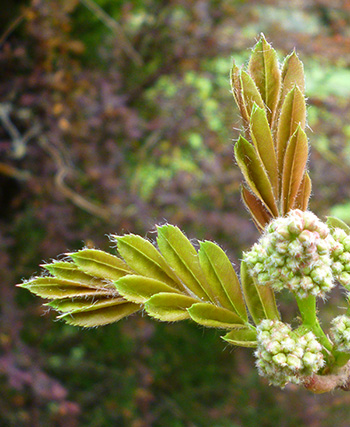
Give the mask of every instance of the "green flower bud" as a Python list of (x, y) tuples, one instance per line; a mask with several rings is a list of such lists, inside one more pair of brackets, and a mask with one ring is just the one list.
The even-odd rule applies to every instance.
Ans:
[(340, 315), (333, 319), (332, 322), (331, 334), (333, 338), (335, 344), (340, 351), (350, 352), (350, 318), (345, 315)]
[[(250, 274), (255, 277), (260, 285), (270, 285), (276, 291), (286, 288), (301, 297), (312, 295), (324, 298), (326, 293), (334, 286), (332, 264), (336, 261), (331, 258), (331, 250), (335, 250), (335, 242), (326, 224), (322, 223), (312, 212), (304, 212), (297, 209), (289, 212), (286, 217), (276, 219), (269, 224), (259, 242), (252, 247), (251, 251), (244, 254), (244, 259), (247, 264)], [(259, 252), (259, 259), (255, 254)]]
[(258, 345), (255, 354), (257, 361), (256, 365), (258, 368), (259, 374), (269, 379), (270, 383), (282, 387), (288, 382), (299, 383), (302, 377), (315, 373), (322, 367), (324, 363), (322, 351), (322, 347), (318, 342), (313, 333), (309, 332), (301, 336), (292, 331), (290, 326), (279, 321), (264, 320), (257, 326), (257, 337)]

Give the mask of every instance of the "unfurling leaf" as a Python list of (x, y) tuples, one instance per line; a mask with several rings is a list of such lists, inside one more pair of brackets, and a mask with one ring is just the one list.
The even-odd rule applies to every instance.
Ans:
[(234, 329), (224, 336), (222, 336), (223, 339), (233, 345), (245, 347), (255, 347), (257, 346), (256, 335), (256, 330), (251, 328), (252, 327), (242, 327), (244, 328)]
[(194, 304), (199, 301), (187, 295), (178, 294), (160, 293), (153, 296), (145, 303), (144, 307), (146, 311), (150, 316), (159, 320), (164, 321), (170, 322), (183, 320), (191, 318), (187, 310), (189, 308)]
[(241, 265), (241, 282), (243, 291), (247, 305), (249, 311), (255, 324), (259, 324), (261, 320), (266, 319), (279, 320), (279, 315), (275, 300), (274, 292), (268, 285), (258, 285), (256, 281), (249, 273), (246, 263), (242, 260)]
[(263, 203), (248, 190), (242, 185), (241, 190), (242, 200), (249, 211), (255, 224), (260, 232), (262, 232), (267, 224), (271, 221), (272, 217), (271, 213), (267, 211)]
[(180, 292), (175, 288), (170, 286), (158, 280), (147, 277), (136, 275), (128, 275), (121, 278), (114, 283), (119, 294), (129, 301), (137, 303), (144, 303), (152, 296), (159, 293), (173, 293), (177, 294)]
[(224, 308), (216, 306), (212, 304), (208, 303), (196, 303), (189, 308), (188, 311), (192, 319), (197, 323), (204, 326), (208, 327), (217, 328), (230, 329), (238, 325), (245, 323), (238, 315)]
[(280, 90), (280, 82), (281, 78), (276, 51), (272, 47), (266, 40), (262, 34), (253, 50), (248, 67), (248, 72), (252, 77), (261, 95), (263, 101), (266, 107), (269, 124), (271, 125), (274, 119)]
[(158, 228), (158, 236), (157, 241), (160, 251), (169, 265), (174, 271), (191, 293), (205, 301), (210, 301), (214, 302), (214, 298), (213, 293), (209, 286), (201, 269), (197, 253), (194, 247), (183, 233), (178, 229), (180, 228), (170, 225), (165, 225)]
[(261, 159), (272, 186), (275, 197), (278, 198), (278, 188), (279, 184), (278, 179), (278, 173), (277, 162), (274, 144), (270, 128), (267, 120), (266, 111), (255, 104), (251, 113), (250, 126), (251, 138), (258, 154)]
[(244, 128), (248, 127), (249, 121), (249, 116), (245, 104), (243, 97), (241, 81), (240, 73), (240, 69), (233, 62), (233, 67), (230, 73), (231, 89), (236, 103), (240, 111), (241, 116), (243, 120)]
[(285, 58), (282, 68), (281, 79), (282, 79), (281, 86), (282, 88), (280, 98), (280, 103), (282, 103), (285, 97), (290, 90), (296, 85), (304, 95), (305, 89), (305, 83), (304, 68), (302, 63), (298, 57), (295, 51), (294, 51)]
[(258, 105), (260, 108), (264, 108), (264, 103), (260, 93), (254, 81), (250, 75), (245, 71), (241, 69), (240, 77), (241, 77), (240, 81), (242, 89), (242, 94), (246, 111), (247, 111), (248, 117), (250, 117), (254, 104)]
[(304, 211), (307, 210), (308, 206), (308, 202), (311, 194), (311, 180), (307, 172), (305, 172), (304, 176), (294, 203), (293, 209), (300, 209)]
[(264, 204), (273, 216), (278, 216), (278, 211), (275, 200), (272, 187), (262, 162), (252, 145), (246, 140), (241, 135), (234, 148), (236, 160), (248, 184), (253, 192)]
[(277, 147), (278, 167), (279, 173), (282, 173), (285, 155), (288, 143), (291, 137), (299, 126), (302, 130), (305, 128), (306, 118), (306, 105), (304, 96), (298, 87), (294, 86), (287, 95), (283, 103), (280, 117), (278, 122), (277, 135)]
[(100, 250), (94, 249), (85, 249), (69, 254), (69, 255), (80, 270), (95, 277), (106, 279), (113, 281), (116, 280), (125, 275), (134, 273), (132, 269), (122, 260), (115, 256)]
[(198, 253), (200, 264), (207, 280), (216, 298), (216, 303), (219, 303), (223, 307), (234, 312), (240, 317), (245, 320), (247, 320), (247, 315), (242, 293), (238, 278), (231, 263), (223, 250), (211, 241), (205, 241), (200, 243), (200, 249)]
[(304, 176), (308, 155), (308, 141), (305, 132), (299, 126), (288, 142), (284, 159), (282, 179), (282, 195), (283, 213), (286, 214), (294, 205), (295, 199), (297, 195)]

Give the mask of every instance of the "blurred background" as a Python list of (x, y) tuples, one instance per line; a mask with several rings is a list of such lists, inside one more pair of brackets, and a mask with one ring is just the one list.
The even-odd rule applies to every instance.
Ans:
[[(237, 427), (242, 426), (350, 426), (350, 393), (341, 392), (319, 397), (290, 385), (283, 391), (270, 387), (256, 372), (252, 351), (225, 346), (217, 331), (205, 330), (188, 322), (168, 325), (137, 316), (103, 328), (84, 330), (56, 322), (54, 314), (41, 305), (42, 301), (14, 285), (40, 271), (38, 264), (85, 245), (109, 250), (108, 233), (135, 233), (151, 237), (154, 224), (168, 222), (179, 225), (190, 238), (209, 239), (221, 244), (236, 265), (244, 251), (259, 237), (240, 200), (239, 188), (241, 177), (233, 159), (233, 141), (238, 137), (241, 124), (229, 88), (229, 71), (233, 57), (239, 65), (247, 59), (258, 34), (263, 31), (282, 58), (295, 47), (305, 65), (307, 80), (309, 135), (312, 150), (309, 165), (314, 188), (310, 206), (319, 216), (333, 214), (350, 221), (350, 0), (227, 1), (219, 0), (7, 0), (0, 17), (0, 426)], [(345, 302), (335, 293), (332, 300), (334, 309)], [(295, 309), (285, 301), (286, 316)], [(332, 317), (331, 307), (323, 315)]]

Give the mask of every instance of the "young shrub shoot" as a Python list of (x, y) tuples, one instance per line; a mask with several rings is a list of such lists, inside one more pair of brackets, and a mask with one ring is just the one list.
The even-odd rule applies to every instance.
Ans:
[[(243, 203), (248, 210), (261, 236), (251, 249), (244, 252), (239, 276), (223, 250), (213, 242), (206, 241), (200, 242), (198, 251), (178, 227), (168, 224), (157, 227), (157, 241), (153, 242), (133, 234), (111, 237), (117, 246), (119, 257), (96, 249), (83, 249), (66, 255), (65, 261), (56, 261), (42, 266), (47, 272), (42, 276), (33, 278), (18, 285), (48, 300), (47, 305), (59, 312), (59, 317), (71, 325), (89, 327), (110, 324), (141, 310), (159, 321), (172, 322), (189, 319), (202, 326), (223, 330), (223, 340), (232, 345), (255, 348), (256, 364), (259, 374), (271, 384), (283, 388), (289, 383), (300, 384), (316, 394), (339, 388), (350, 390), (350, 308), (335, 317), (324, 332), (318, 317), (317, 301), (321, 299), (331, 303), (331, 290), (337, 286), (343, 287), (346, 294), (350, 292), (350, 227), (337, 218), (330, 217), (324, 222), (307, 209), (311, 190), (311, 181), (306, 169), (309, 149), (305, 132), (306, 118), (305, 88), (303, 65), (294, 51), (279, 65), (276, 52), (262, 34), (253, 50), (247, 67), (234, 65), (231, 72), (232, 94), (242, 117), (244, 130), (234, 147), (236, 161), (244, 178), (241, 189)], [(275, 294), (283, 290), (293, 295), (296, 309), (295, 328), (285, 323), (276, 305)], [(348, 295), (343, 305), (350, 301)]]

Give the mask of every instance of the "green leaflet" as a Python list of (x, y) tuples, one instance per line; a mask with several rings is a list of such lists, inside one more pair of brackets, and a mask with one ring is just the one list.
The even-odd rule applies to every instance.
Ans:
[(200, 248), (198, 255), (201, 267), (210, 286), (216, 298), (216, 302), (220, 303), (223, 307), (236, 313), (241, 318), (246, 321), (247, 319), (247, 315), (242, 293), (238, 278), (231, 263), (223, 250), (211, 241), (205, 241), (200, 243)]
[(261, 320), (266, 319), (279, 320), (279, 315), (278, 310), (276, 305), (274, 293), (269, 286), (262, 286), (257, 284), (255, 279), (251, 277), (248, 271), (246, 263), (242, 260), (241, 265), (241, 283), (247, 306), (255, 324), (259, 324)]
[(278, 197), (278, 184), (279, 186), (278, 177), (277, 162), (274, 144), (265, 109), (261, 108), (254, 104), (251, 115), (250, 122), (251, 137), (254, 145), (261, 159), (270, 181), (276, 198)]
[(311, 180), (308, 173), (306, 172), (305, 171), (304, 176), (297, 195), (293, 206), (293, 209), (300, 209), (304, 211), (307, 210), (308, 204), (309, 199), (311, 194)]
[(245, 205), (249, 211), (251, 215), (256, 226), (261, 233), (267, 224), (271, 221), (272, 217), (265, 207), (261, 201), (257, 198), (247, 189), (242, 185), (241, 188), (241, 193), (242, 199)]
[(304, 174), (308, 157), (308, 141), (305, 133), (299, 125), (298, 128), (289, 140), (284, 158), (282, 181), (282, 195), (283, 213), (286, 214), (293, 206), (298, 192), (303, 179)]
[(108, 287), (106, 286), (115, 287), (112, 283), (108, 284), (99, 278), (94, 277), (79, 270), (77, 266), (72, 262), (56, 261), (50, 264), (44, 264), (40, 266), (44, 268), (50, 272), (54, 276), (60, 279), (64, 279), (76, 282), (78, 282), (83, 285), (96, 288), (101, 287)]
[(93, 295), (100, 296), (110, 296), (117, 295), (117, 292), (108, 287), (102, 288), (104, 287), (89, 287), (81, 283), (53, 277), (37, 277), (30, 281), (24, 283), (18, 286), (27, 289), (33, 293), (43, 298), (51, 299), (93, 296)]
[(158, 236), (157, 241), (160, 251), (166, 260), (168, 264), (172, 267), (176, 274), (193, 294), (201, 299), (214, 302), (214, 296), (206, 281), (200, 266), (198, 256), (196, 250), (184, 234), (178, 229), (180, 228), (170, 225), (165, 225), (158, 228)]
[(118, 279), (115, 283), (116, 288), (120, 294), (126, 299), (133, 302), (138, 303), (144, 303), (152, 296), (159, 293), (174, 293), (178, 294), (180, 292), (178, 290), (158, 280), (147, 277), (140, 276), (134, 275), (128, 275)]
[(54, 309), (63, 313), (71, 312), (75, 310), (83, 310), (87, 309), (92, 306), (96, 309), (103, 307), (107, 305), (115, 305), (126, 302), (124, 298), (118, 296), (114, 298), (106, 297), (97, 297), (94, 296), (90, 297), (78, 297), (73, 299), (69, 298), (59, 299), (54, 300), (49, 303), (44, 304)]
[(233, 66), (230, 72), (230, 78), (232, 94), (233, 94), (235, 101), (240, 111), (242, 119), (243, 119), (244, 127), (247, 127), (249, 122), (249, 117), (243, 98), (241, 82), (241, 78), (240, 76), (241, 70), (233, 62)]
[(273, 122), (279, 96), (281, 78), (276, 51), (272, 47), (266, 40), (262, 34), (255, 46), (248, 65), (248, 72), (252, 77), (260, 93), (266, 108), (268, 120), (270, 124)]
[(230, 329), (240, 324), (244, 324), (244, 321), (237, 315), (231, 311), (221, 307), (215, 306), (209, 303), (196, 303), (191, 306), (188, 311), (192, 319), (197, 323), (204, 326), (208, 327), (217, 328)]
[(331, 228), (339, 228), (343, 230), (349, 235), (350, 235), (350, 225), (349, 227), (346, 223), (339, 219), (338, 218), (329, 216), (326, 221), (327, 225)]
[(278, 167), (279, 173), (282, 173), (285, 155), (288, 142), (299, 126), (303, 129), (305, 128), (306, 118), (306, 105), (304, 96), (298, 87), (294, 86), (287, 95), (283, 103), (277, 129), (277, 147)]
[(245, 71), (241, 69), (240, 76), (240, 84), (242, 88), (242, 92), (245, 108), (249, 118), (253, 107), (256, 103), (260, 108), (264, 108), (264, 103), (260, 93), (259, 92), (257, 87), (250, 75)]
[(143, 276), (153, 278), (165, 283), (172, 287), (175, 287), (181, 290), (184, 290), (184, 286), (174, 273), (160, 253), (157, 250), (150, 242), (137, 235), (129, 234), (131, 235), (119, 236), (113, 236), (117, 242), (118, 246), (118, 251), (130, 267), (136, 272)]
[(244, 138), (241, 135), (234, 148), (236, 160), (248, 184), (252, 191), (266, 206), (273, 216), (278, 216), (278, 211), (275, 200), (272, 187), (263, 165), (253, 146)]
[(197, 300), (191, 297), (181, 294), (160, 293), (153, 296), (145, 303), (144, 307), (147, 313), (152, 317), (162, 321), (168, 321), (170, 322), (184, 320), (190, 318), (190, 316), (187, 310), (189, 308), (195, 303), (197, 303)]
[(117, 301), (110, 301), (110, 303), (106, 303), (103, 307), (97, 305), (88, 307), (87, 309), (83, 309), (75, 310), (69, 313), (64, 314), (58, 317), (67, 323), (74, 326), (91, 327), (100, 326), (116, 322), (127, 316), (139, 311), (141, 307), (139, 305), (128, 302), (121, 303)]
[(305, 85), (304, 68), (302, 63), (294, 50), (291, 54), (286, 57), (282, 67), (282, 88), (280, 98), (280, 103), (282, 103), (285, 97), (290, 90), (296, 85), (304, 95), (305, 89)]
[(220, 337), (231, 344), (238, 346), (247, 347), (255, 347), (257, 346), (256, 335), (256, 330), (253, 329), (248, 327), (242, 327), (244, 328), (234, 329), (224, 336)]
[(84, 249), (79, 251), (69, 254), (79, 269), (86, 273), (96, 277), (113, 281), (127, 274), (132, 274), (133, 272), (122, 259), (100, 250), (94, 249)]

